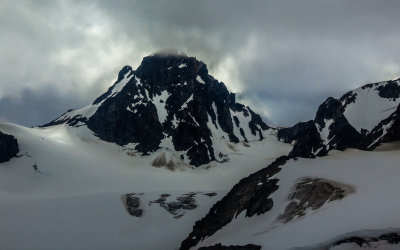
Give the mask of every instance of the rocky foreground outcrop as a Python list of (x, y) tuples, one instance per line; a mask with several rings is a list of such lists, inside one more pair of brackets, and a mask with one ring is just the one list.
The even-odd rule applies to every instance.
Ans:
[(273, 206), (273, 201), (269, 196), (278, 189), (278, 179), (273, 176), (280, 171), (282, 167), (290, 157), (284, 156), (279, 158), (267, 167), (243, 179), (231, 189), (231, 191), (211, 208), (208, 214), (202, 219), (196, 222), (191, 233), (189, 235), (182, 243), (180, 249), (183, 250), (187, 250), (196, 245), (203, 239), (210, 236), (229, 223), (236, 217), (244, 211), (245, 216), (249, 217), (262, 214), (270, 210)]
[[(334, 240), (332, 243), (321, 244), (317, 247), (310, 247), (313, 249), (373, 249), (400, 249), (400, 236), (398, 232), (390, 232), (382, 234), (376, 233), (374, 237), (370, 235), (374, 232), (369, 232), (370, 236), (361, 236), (357, 233), (353, 236), (349, 236)], [(298, 249), (303, 249), (302, 247)]]
[(12, 158), (16, 156), (19, 151), (18, 143), (17, 142), (16, 138), (11, 135), (10, 135), (3, 133), (0, 130), (0, 163), (9, 161)]

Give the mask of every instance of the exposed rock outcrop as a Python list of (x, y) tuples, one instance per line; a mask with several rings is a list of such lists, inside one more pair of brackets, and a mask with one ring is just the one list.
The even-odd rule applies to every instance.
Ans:
[(281, 214), (277, 219), (285, 223), (286, 223), (297, 217), (301, 217), (305, 215), (306, 211), (309, 209), (316, 210), (323, 206), (324, 204), (335, 200), (339, 200), (345, 197), (349, 193), (353, 191), (353, 188), (347, 185), (341, 184), (324, 179), (320, 178), (305, 178), (296, 184), (293, 188), (293, 192), (288, 197), (291, 202), (289, 204), (286, 208), (283, 214)]
[[(361, 249), (385, 249), (389, 247), (394, 247), (400, 243), (400, 235), (394, 232), (392, 233), (386, 233), (375, 237), (353, 236), (338, 240), (328, 245), (323, 249), (331, 249), (337, 247), (342, 247), (347, 246), (346, 250), (347, 249)], [(389, 249), (395, 249), (391, 248)]]
[(15, 137), (14, 136), (3, 133), (0, 130), (0, 163), (9, 161), (12, 158), (16, 156), (19, 151), (18, 143)]
[(195, 192), (191, 192), (193, 193), (188, 193), (178, 197), (173, 201), (167, 202), (167, 197), (171, 196), (168, 194), (162, 194), (157, 200), (149, 202), (152, 203), (157, 203), (163, 208), (171, 214), (174, 215), (174, 218), (179, 218), (183, 216), (185, 210), (192, 210), (196, 208), (197, 208), (195, 197), (197, 193)]
[(307, 122), (301, 122), (290, 128), (285, 128), (278, 130), (278, 138), (285, 143), (289, 143), (293, 144), (293, 148), (289, 154), (290, 157), (295, 157), (314, 158), (317, 156), (322, 156), (326, 154), (326, 150), (319, 151), (318, 153), (314, 153), (320, 149), (324, 147), (324, 145), (320, 137), (316, 124), (312, 120)]
[(133, 193), (129, 193), (131, 194), (127, 194), (122, 197), (123, 201), (128, 212), (130, 214), (133, 216), (137, 217), (141, 217), (143, 214), (143, 209), (139, 208), (140, 206), (140, 199), (137, 194)]

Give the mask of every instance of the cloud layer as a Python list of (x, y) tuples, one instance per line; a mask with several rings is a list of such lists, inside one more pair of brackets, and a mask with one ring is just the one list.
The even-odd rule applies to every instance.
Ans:
[(400, 6), (398, 1), (355, 0), (257, 1), (162, 1), (13, 1), (1, 0), (0, 6), (0, 118), (25, 125), (35, 125), (47, 122), (70, 108), (78, 108), (90, 103), (114, 81), (119, 69), (128, 64), (137, 67), (144, 56), (163, 49), (175, 49), (203, 60), (208, 65), (210, 73), (227, 85), (230, 90), (238, 92), (243, 100), (265, 116), (272, 123), (278, 125), (291, 125), (297, 121), (311, 119), (319, 104), (329, 96), (338, 96), (351, 89), (366, 83), (400, 77), (400, 31), (397, 26), (400, 21), (397, 11)]

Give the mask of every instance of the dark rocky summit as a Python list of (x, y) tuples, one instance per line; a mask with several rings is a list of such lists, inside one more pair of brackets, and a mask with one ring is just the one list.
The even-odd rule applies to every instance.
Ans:
[(16, 156), (19, 151), (18, 143), (17, 142), (16, 138), (11, 135), (10, 135), (3, 133), (0, 130), (0, 163), (9, 161), (12, 158)]
[(140, 66), (134, 71), (130, 66), (126, 66), (119, 72), (117, 82), (105, 93), (96, 99), (91, 107), (94, 113), (89, 115), (81, 110), (68, 112), (44, 126), (50, 126), (65, 123), (71, 126), (80, 126), (85, 125), (103, 140), (123, 145), (133, 143), (138, 152), (147, 153), (159, 150), (161, 141), (165, 139), (171, 140), (176, 151), (185, 151), (181, 157), (193, 165), (198, 166), (214, 160), (221, 160), (219, 154), (215, 154), (217, 148), (212, 139), (218, 136), (215, 132), (228, 135), (226, 139), (232, 142), (246, 141), (256, 139), (261, 141), (264, 137), (264, 131), (271, 128), (263, 122), (260, 116), (244, 105), (235, 102), (235, 94), (229, 92), (223, 83), (216, 80), (209, 74), (206, 65), (194, 57), (189, 57), (181, 55), (168, 55), (156, 54), (144, 58)]
[(370, 88), (370, 89), (374, 88), (374, 89), (379, 91), (379, 96), (383, 97), (381, 98), (386, 98), (390, 99), (395, 100), (400, 97), (400, 87), (398, 83), (400, 80), (400, 78), (396, 80), (390, 80), (386, 82), (383, 82), (387, 84), (382, 85), (381, 82), (364, 85), (362, 88)]

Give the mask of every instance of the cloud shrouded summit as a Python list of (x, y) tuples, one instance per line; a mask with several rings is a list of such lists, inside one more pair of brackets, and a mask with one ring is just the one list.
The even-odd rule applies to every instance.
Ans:
[(349, 90), (368, 82), (390, 79), (400, 76), (400, 52), (398, 45), (400, 34), (397, 25), (400, 21), (397, 13), (400, 3), (396, 1), (318, 1), (170, 1), (23, 1), (15, 2), (4, 0), (0, 2), (0, 38), (2, 42), (0, 53), (0, 118), (26, 125), (41, 124), (50, 120), (69, 108), (79, 108), (88, 104), (115, 81), (114, 76), (123, 65), (131, 65), (136, 68), (143, 57), (158, 51), (178, 51), (198, 58), (206, 63), (211, 74), (226, 84), (231, 91), (238, 92), (240, 96), (276, 125), (290, 125), (297, 121), (311, 119), (318, 105), (329, 96), (339, 96)]

